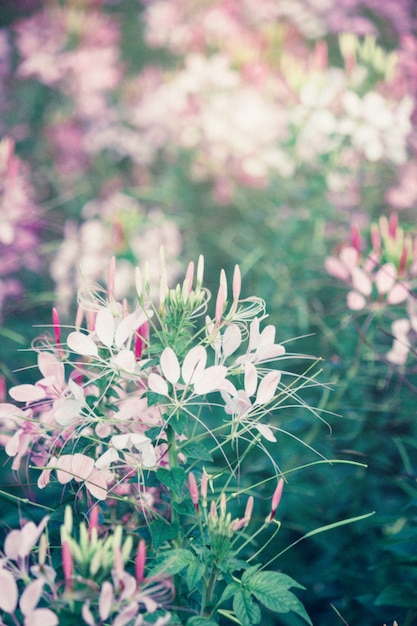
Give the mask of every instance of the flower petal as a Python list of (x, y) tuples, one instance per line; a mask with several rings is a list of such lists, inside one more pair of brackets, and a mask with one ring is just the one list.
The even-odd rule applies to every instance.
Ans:
[(38, 386), (29, 384), (23, 384), (12, 387), (9, 391), (10, 396), (15, 400), (19, 402), (24, 402), (29, 403), (38, 401), (46, 397), (45, 390)]
[(41, 578), (36, 580), (28, 585), (23, 592), (20, 599), (19, 606), (23, 614), (26, 616), (33, 611), (36, 607), (38, 603), (41, 596), (44, 585), (45, 580)]
[(8, 613), (13, 613), (16, 608), (18, 597), (18, 590), (16, 582), (14, 576), (8, 571), (0, 567), (0, 587), (1, 591), (0, 596), (0, 609)]
[(249, 397), (254, 395), (256, 391), (258, 380), (258, 375), (256, 367), (249, 361), (246, 361), (245, 364), (244, 385), (246, 393)]
[(40, 608), (35, 610), (31, 613), (25, 617), (24, 626), (57, 626), (59, 623), (58, 617), (54, 612), (47, 608)]
[(98, 356), (98, 351), (97, 346), (93, 340), (88, 336), (80, 332), (76, 331), (69, 334), (67, 340), (67, 344), (71, 351), (83, 356)]
[(226, 383), (228, 383), (225, 378), (227, 373), (227, 368), (224, 366), (217, 365), (206, 368), (195, 382), (194, 385), (194, 392), (199, 395), (203, 395), (224, 388)]
[(240, 328), (236, 324), (232, 324), (228, 326), (223, 336), (222, 341), (223, 354), (225, 358), (226, 358), (232, 354), (238, 349), (241, 344), (242, 340), (242, 336)]
[(166, 396), (168, 396), (168, 386), (166, 381), (158, 374), (152, 372), (149, 376), (148, 383), (149, 389), (155, 393)]
[(395, 266), (391, 263), (386, 263), (381, 266), (375, 276), (375, 282), (377, 290), (379, 294), (384, 294), (389, 292), (393, 287), (396, 279), (397, 273)]
[(115, 319), (112, 313), (109, 308), (103, 307), (98, 310), (95, 322), (95, 331), (100, 341), (107, 347), (111, 347), (113, 343), (115, 328)]
[(175, 385), (178, 381), (180, 376), (180, 367), (177, 356), (172, 348), (166, 347), (162, 353), (160, 359), (161, 370), (168, 381)]
[(182, 378), (187, 385), (191, 384), (195, 380), (197, 379), (206, 366), (207, 358), (207, 353), (204, 347), (200, 345), (197, 345), (190, 350), (185, 357), (182, 367)]
[(262, 404), (266, 404), (271, 401), (274, 396), (276, 392), (276, 389), (281, 377), (281, 371), (271, 371), (262, 379), (259, 385), (257, 393), (256, 398), (255, 404), (261, 405)]

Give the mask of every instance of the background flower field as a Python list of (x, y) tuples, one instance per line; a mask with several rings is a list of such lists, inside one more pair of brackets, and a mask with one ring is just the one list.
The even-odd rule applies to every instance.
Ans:
[[(5, 562), (19, 562), (12, 531), (32, 521), (27, 542), (42, 569), (44, 514), (49, 513), (49, 544), (62, 542), (62, 563), (49, 563), (68, 593), (77, 592), (70, 564), (82, 540), (108, 525), (109, 539), (87, 549), (108, 555), (123, 549), (117, 528), (121, 522), (137, 548), (136, 566), (127, 546), (112, 583), (104, 577), (111, 569), (103, 555), (99, 613), (85, 600), (82, 616), (86, 624), (143, 624), (142, 617), (129, 615), (117, 585), (132, 586), (134, 602), (148, 611), (172, 602), (170, 582), (158, 579), (164, 566), (178, 595), (178, 576), (187, 568), (189, 590), (199, 567), (184, 550), (181, 566), (157, 559), (151, 549), (173, 540), (151, 524), (164, 518), (166, 503), (158, 490), (161, 482), (174, 502), (188, 502), (185, 514), (196, 513), (214, 535), (226, 519), (233, 539), (250, 524), (272, 516), (260, 535), (275, 573), (284, 573), (303, 587), (295, 594), (305, 608), (279, 613), (265, 600), (261, 623), (295, 626), (309, 619), (316, 626), (375, 624), (410, 626), (417, 620), (417, 434), (416, 430), (417, 244), (417, 12), (412, 0), (162, 0), (5, 0), (0, 9), (0, 353), (1, 535), (3, 540), (0, 580), (15, 589)], [(109, 391), (119, 375), (120, 385), (146, 387), (147, 415), (154, 430), (161, 427), (156, 407), (177, 407), (179, 388), (190, 393), (184, 410), (191, 412), (202, 394), (219, 394), (196, 419), (198, 441), (231, 415), (232, 431), (216, 449), (219, 478), (210, 483), (217, 498), (215, 512), (207, 504), (207, 471), (187, 458), (187, 427), (172, 434), (168, 418), (163, 442), (137, 426), (128, 396), (116, 395), (125, 424), (110, 432), (98, 413), (115, 411)], [(73, 456), (60, 449), (60, 433), (86, 410), (90, 385), (101, 440), (110, 442), (100, 458), (72, 441)], [(158, 467), (157, 479), (134, 494), (138, 501), (134, 516), (122, 497), (131, 498), (133, 486), (108, 505), (115, 481), (121, 489), (137, 456), (146, 471), (177, 445), (178, 457), (170, 454), (170, 479)], [(21, 604), (0, 605), (2, 623), (24, 624), (50, 619), (38, 576)], [(236, 475), (230, 464), (240, 427), (244, 435)], [(231, 623), (227, 608), (213, 621), (188, 621), (187, 626)], [(248, 431), (257, 443), (249, 464), (244, 463)], [(243, 511), (219, 496), (241, 492)], [(241, 557), (252, 559), (253, 544), (242, 540)], [(156, 612), (151, 623), (183, 623)], [(198, 346), (191, 348), (184, 339), (192, 326)], [(24, 411), (32, 411), (45, 430), (40, 433)], [(267, 536), (274, 518), (279, 518), (279, 534)], [(250, 603), (246, 623), (259, 623)], [(177, 322), (179, 302), (188, 325)], [(145, 543), (148, 551), (147, 578), (143, 575)], [(72, 623), (66, 606), (59, 623)], [(46, 398), (56, 422), (39, 403)], [(20, 561), (14, 576), (28, 576)], [(251, 422), (259, 407), (266, 420)], [(141, 521), (148, 511), (151, 531)]]

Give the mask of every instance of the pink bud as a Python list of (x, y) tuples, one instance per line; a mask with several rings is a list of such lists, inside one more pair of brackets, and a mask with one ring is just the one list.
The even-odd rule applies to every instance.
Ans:
[(394, 213), (390, 215), (389, 222), (389, 234), (392, 239), (396, 238), (397, 229), (398, 225), (398, 214)]
[(135, 572), (137, 584), (138, 588), (142, 582), (144, 578), (145, 565), (146, 559), (146, 545), (145, 540), (141, 539), (139, 542), (137, 551), (135, 567)]
[(90, 541), (94, 532), (96, 538), (97, 536), (98, 525), (99, 515), (99, 507), (96, 505), (92, 507), (89, 518), (89, 526), (88, 528)]
[(108, 280), (108, 288), (109, 302), (114, 301), (115, 287), (115, 283), (116, 261), (114, 255), (111, 259), (109, 267)]
[(208, 476), (204, 470), (202, 477), (200, 487), (201, 495), (204, 501), (207, 499)]
[[(53, 328), (56, 344), (57, 342), (58, 349), (61, 345), (61, 340), (60, 321), (59, 316), (56, 308), (54, 307), (53, 306), (52, 313)], [(58, 352), (61, 352), (60, 348)]]
[(238, 265), (235, 265), (232, 285), (233, 297), (234, 302), (238, 301), (240, 295), (241, 289), (241, 276), (240, 269)]
[(250, 520), (252, 515), (254, 504), (254, 497), (251, 495), (248, 499), (246, 506), (244, 516), (245, 521), (246, 519), (246, 525)]
[(379, 252), (381, 249), (381, 239), (379, 230), (376, 224), (371, 225), (371, 238), (372, 246), (374, 251)]
[(215, 317), (217, 324), (220, 324), (222, 318), (225, 301), (225, 289), (224, 284), (221, 283), (219, 287), (219, 288), (216, 301), (216, 306)]
[(192, 472), (190, 472), (189, 475), (189, 489), (192, 501), (195, 507), (197, 512), (199, 512), (199, 495), (196, 480)]
[(408, 252), (408, 248), (406, 244), (404, 244), (399, 261), (398, 270), (399, 275), (401, 275), (405, 273), (407, 266)]
[(359, 253), (361, 250), (361, 238), (359, 229), (354, 223), (351, 227), (351, 243), (352, 247), (356, 249)]
[(185, 291), (188, 295), (191, 291), (192, 289), (193, 280), (194, 276), (194, 262), (191, 261), (188, 266), (183, 285), (183, 291)]
[(67, 540), (64, 540), (62, 544), (62, 562), (65, 584), (67, 588), (72, 588), (73, 564), (73, 559), (69, 544)]
[(272, 498), (271, 509), (270, 518), (269, 516), (269, 521), (273, 521), (272, 520), (274, 517), (281, 499), (283, 489), (284, 485), (284, 479), (280, 478), (277, 485)]
[(323, 40), (316, 42), (314, 53), (314, 58), (316, 67), (320, 70), (326, 69), (328, 65), (328, 52), (327, 43)]
[(136, 334), (135, 347), (135, 357), (138, 361), (141, 357), (144, 349), (148, 344), (149, 336), (149, 323), (150, 322), (146, 321), (139, 327)]

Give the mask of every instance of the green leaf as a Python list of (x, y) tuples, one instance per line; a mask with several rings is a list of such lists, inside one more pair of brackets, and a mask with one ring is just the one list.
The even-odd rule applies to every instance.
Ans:
[(187, 580), (187, 585), (190, 591), (194, 589), (203, 576), (205, 569), (204, 563), (200, 562), (198, 558), (194, 556), (194, 560), (188, 565), (186, 580)]
[(228, 584), (226, 588), (225, 588), (219, 601), (219, 604), (221, 604), (233, 597), (237, 590), (240, 589), (240, 585), (235, 582), (231, 582), (233, 583)]
[(217, 622), (215, 622), (207, 618), (200, 616), (194, 616), (190, 618), (186, 621), (186, 626), (218, 626)]
[(151, 534), (152, 540), (152, 544), (155, 551), (166, 541), (173, 539), (178, 536), (179, 530), (179, 525), (177, 522), (172, 524), (160, 519), (154, 519), (149, 525), (149, 529)]
[(393, 583), (384, 588), (375, 601), (375, 605), (384, 605), (395, 606), (403, 608), (417, 608), (417, 599), (415, 585), (404, 583)]
[(149, 577), (157, 576), (162, 573), (165, 575), (171, 576), (179, 573), (183, 569), (188, 566), (194, 561), (195, 557), (189, 550), (183, 549), (173, 549), (163, 556), (151, 571)]
[(301, 585), (286, 575), (278, 572), (264, 571), (257, 571), (252, 574), (247, 570), (242, 577), (242, 584), (255, 596), (257, 600), (267, 608), (278, 613), (282, 613), (293, 612), (297, 614), (311, 625), (312, 623), (303, 605), (293, 593), (288, 590), (290, 587), (294, 587), (304, 589)]
[(250, 593), (244, 589), (238, 589), (234, 595), (233, 604), (233, 609), (242, 626), (251, 626), (259, 623), (261, 618), (261, 614), (259, 606), (254, 601)]
[(165, 406), (166, 406), (169, 401), (166, 396), (150, 391), (148, 391), (144, 394), (147, 398), (147, 402), (149, 407), (158, 405)]
[(171, 469), (159, 468), (156, 473), (158, 480), (172, 491), (177, 497), (181, 497), (186, 474), (185, 475), (185, 470), (181, 467), (174, 467)]
[(184, 453), (188, 458), (194, 459), (198, 459), (202, 461), (212, 461), (213, 459), (212, 455), (202, 443), (191, 442), (187, 442), (182, 446), (180, 447), (180, 451)]

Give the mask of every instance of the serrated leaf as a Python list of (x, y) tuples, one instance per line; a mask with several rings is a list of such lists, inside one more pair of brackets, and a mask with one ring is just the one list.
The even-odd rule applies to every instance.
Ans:
[(379, 606), (384, 605), (395, 606), (403, 608), (417, 608), (417, 599), (414, 586), (410, 584), (392, 583), (383, 590), (375, 600), (375, 604)]
[(202, 578), (204, 574), (205, 568), (204, 563), (200, 562), (198, 558), (194, 556), (194, 560), (188, 565), (186, 578), (188, 587), (191, 592), (194, 589), (198, 583)]
[(203, 444), (199, 443), (195, 443), (187, 443), (183, 446), (181, 446), (181, 450), (188, 458), (197, 459), (204, 461), (212, 461), (213, 459), (212, 455)]
[(218, 626), (217, 622), (215, 622), (207, 618), (200, 616), (194, 616), (190, 618), (186, 621), (186, 626)]
[(278, 572), (263, 571), (259, 572), (255, 572), (249, 577), (245, 584), (246, 588), (255, 596), (257, 600), (267, 608), (275, 612), (280, 613), (294, 612), (305, 620), (308, 624), (312, 623), (303, 605), (299, 600), (289, 589), (291, 587), (303, 588), (301, 585), (286, 575)]
[(158, 468), (156, 475), (158, 479), (163, 484), (171, 490), (177, 497), (181, 497), (186, 474), (185, 475), (185, 470), (181, 467), (173, 467), (172, 469)]
[(224, 590), (219, 601), (219, 604), (221, 604), (233, 597), (237, 590), (240, 589), (240, 585), (235, 582), (231, 582), (233, 583), (228, 584), (226, 588)]
[(151, 534), (152, 540), (152, 544), (155, 551), (166, 541), (173, 539), (177, 536), (179, 531), (179, 527), (178, 523), (171, 524), (165, 521), (158, 519), (154, 519), (149, 525), (149, 529)]
[(149, 577), (158, 576), (161, 572), (165, 575), (172, 576), (179, 573), (183, 569), (191, 564), (195, 558), (191, 552), (185, 549), (176, 549), (168, 551), (170, 552), (161, 559), (155, 567), (150, 571)]
[(145, 395), (146, 395), (147, 401), (149, 407), (158, 405), (165, 406), (166, 406), (168, 401), (167, 397), (161, 394), (151, 391), (147, 391)]
[(246, 590), (242, 589), (238, 589), (234, 595), (233, 604), (233, 609), (242, 626), (252, 626), (259, 623), (261, 618), (261, 614), (259, 606), (254, 601), (250, 593)]

